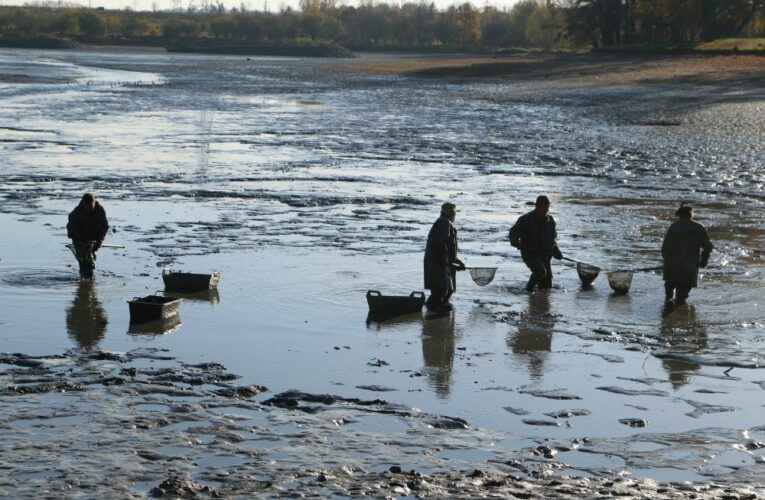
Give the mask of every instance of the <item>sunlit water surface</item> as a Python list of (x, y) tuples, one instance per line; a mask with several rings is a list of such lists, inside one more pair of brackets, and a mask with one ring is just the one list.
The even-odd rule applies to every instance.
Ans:
[[(507, 82), (472, 83), (355, 75), (334, 70), (331, 62), (293, 59), (4, 50), (0, 56), (0, 230), (0, 351), (51, 355), (74, 347), (122, 352), (143, 346), (166, 348), (182, 361), (219, 361), (249, 382), (268, 386), (271, 394), (289, 389), (393, 401), (431, 412), (463, 417), (476, 427), (503, 433), (491, 446), (513, 448), (546, 438), (564, 441), (587, 437), (599, 441), (603, 455), (567, 452), (555, 458), (581, 469), (629, 469), (633, 474), (664, 480), (701, 479), (704, 475), (743, 481), (762, 473), (763, 452), (732, 447), (762, 435), (763, 347), (765, 335), (762, 303), (765, 157), (762, 99), (708, 98), (717, 90), (701, 86), (559, 87)], [(717, 248), (690, 305), (664, 315), (662, 281), (658, 274), (636, 274), (628, 296), (612, 296), (603, 272), (592, 289), (582, 290), (573, 267), (556, 264), (555, 290), (530, 296), (522, 292), (527, 272), (506, 241), (507, 230), (540, 192), (552, 197), (561, 247), (566, 255), (610, 269), (657, 265), (661, 239), (680, 200), (693, 201)], [(422, 288), (421, 257), (427, 232), (445, 199), (458, 203), (461, 255), (468, 264), (500, 267), (494, 282), (481, 289), (461, 274), (453, 316), (432, 319), (417, 315), (367, 324), (366, 290), (403, 295)], [(179, 322), (163, 334), (129, 330), (127, 299), (161, 290), (160, 270), (165, 266), (194, 272), (221, 271), (218, 294), (184, 300)], [(127, 248), (101, 250), (95, 284), (79, 283), (66, 243), (65, 218), (85, 189), (97, 192), (114, 228), (107, 241)], [(712, 459), (695, 449), (696, 433), (718, 436), (727, 431)], [(478, 449), (447, 458), (478, 462), (488, 456)], [(653, 116), (679, 120), (676, 127), (644, 125)], [(371, 426), (374, 433), (396, 433), (396, 425), (388, 420)], [(619, 421), (626, 418), (646, 419), (649, 425), (637, 429)], [(570, 409), (585, 409), (579, 417), (545, 415)], [(555, 399), (546, 390), (577, 398)]]

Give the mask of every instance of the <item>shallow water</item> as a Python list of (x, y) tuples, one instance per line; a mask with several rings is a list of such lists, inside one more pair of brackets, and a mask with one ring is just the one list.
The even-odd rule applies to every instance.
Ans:
[[(606, 89), (502, 82), (469, 83), (337, 73), (327, 61), (236, 57), (1, 50), (2, 75), (27, 75), (31, 84), (0, 83), (0, 226), (4, 234), (0, 271), (0, 351), (47, 356), (73, 347), (123, 352), (139, 347), (166, 348), (180, 361), (218, 361), (248, 382), (268, 386), (272, 394), (289, 389), (370, 399), (380, 398), (430, 413), (458, 416), (492, 437), (490, 454), (468, 436), (452, 451), (435, 453), (439, 459), (479, 465), (491, 454), (516, 450), (535, 442), (591, 438), (595, 452), (565, 451), (554, 457), (577, 471), (622, 470), (660, 480), (695, 480), (702, 477), (743, 482), (762, 474), (763, 451), (743, 449), (743, 466), (727, 455), (762, 423), (762, 349), (765, 338), (761, 284), (765, 276), (763, 96), (751, 88), (738, 93), (704, 84), (654, 84)], [(367, 325), (366, 290), (405, 294), (421, 288), (421, 253), (429, 226), (446, 198), (458, 203), (461, 252), (468, 265), (500, 267), (493, 283), (479, 288), (461, 274), (452, 317), (430, 319), (417, 315)], [(680, 199), (693, 201), (717, 248), (689, 306), (665, 312), (660, 275), (635, 274), (628, 296), (613, 295), (604, 271), (658, 264), (661, 238)], [(590, 289), (581, 289), (575, 268), (556, 264), (556, 287), (548, 294), (522, 294), (527, 271), (505, 240), (508, 228), (539, 192), (551, 196), (563, 253), (605, 269)], [(196, 272), (221, 271), (218, 295), (184, 300), (178, 323), (131, 332), (126, 300), (162, 289), (160, 271), (165, 266)], [(84, 190), (96, 190), (115, 229), (108, 242), (126, 245), (124, 250), (102, 249), (95, 284), (79, 284), (65, 238), (66, 215)], [(392, 417), (374, 417), (357, 426), (370, 443), (411, 432)], [(364, 439), (356, 435), (342, 446), (350, 456), (364, 453)], [(359, 458), (372, 471), (390, 458)], [(673, 127), (644, 125), (658, 118), (680, 122)], [(579, 409), (585, 414), (556, 418), (545, 414)], [(645, 419), (646, 427), (626, 426), (620, 419)]]

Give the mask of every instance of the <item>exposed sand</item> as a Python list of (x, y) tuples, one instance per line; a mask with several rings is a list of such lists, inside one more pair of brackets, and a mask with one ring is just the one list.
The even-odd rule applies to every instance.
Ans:
[(705, 55), (699, 54), (677, 55), (632, 54), (529, 54), (525, 53), (500, 56), (452, 55), (423, 55), (373, 59), (363, 57), (337, 66), (344, 70), (368, 74), (458, 78), (493, 78), (527, 80), (551, 80), (582, 84), (612, 85), (631, 84), (642, 82), (699, 79), (714, 81), (742, 79), (762, 79), (765, 75), (765, 57), (750, 55)]

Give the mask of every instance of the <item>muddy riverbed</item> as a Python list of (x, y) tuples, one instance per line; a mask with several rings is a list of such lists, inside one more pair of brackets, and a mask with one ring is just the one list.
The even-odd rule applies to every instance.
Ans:
[[(765, 276), (763, 86), (731, 79), (661, 81), (599, 86), (574, 82), (478, 81), (358, 74), (322, 61), (240, 57), (5, 50), (0, 52), (0, 229), (0, 353), (0, 358), (4, 491), (12, 496), (68, 493), (74, 496), (163, 494), (240, 495), (263, 494), (486, 496), (518, 493), (569, 496), (595, 491), (719, 497), (725, 489), (743, 497), (760, 493), (765, 457), (762, 281)], [(609, 269), (657, 265), (661, 238), (680, 200), (693, 202), (717, 249), (687, 307), (665, 310), (660, 275), (636, 273), (628, 296), (613, 296), (603, 273), (589, 289), (581, 289), (574, 267), (556, 264), (555, 288), (549, 293), (523, 294), (526, 271), (506, 241), (507, 230), (539, 192), (551, 196), (564, 254)], [(447, 198), (458, 204), (462, 259), (473, 265), (500, 266), (494, 282), (481, 288), (460, 274), (454, 314), (437, 318), (412, 315), (385, 322), (367, 322), (366, 290), (405, 294), (421, 288), (421, 253), (428, 227)], [(160, 291), (162, 268), (222, 272), (218, 292), (184, 298), (179, 321), (139, 328), (129, 326), (127, 299)], [(84, 189), (97, 192), (114, 228), (107, 241), (127, 248), (101, 250), (95, 282), (79, 282), (65, 236), (66, 215)]]

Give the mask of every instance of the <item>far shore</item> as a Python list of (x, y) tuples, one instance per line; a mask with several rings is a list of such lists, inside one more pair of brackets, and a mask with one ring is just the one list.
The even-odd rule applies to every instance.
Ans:
[(493, 79), (546, 81), (575, 84), (600, 85), (621, 85), (649, 82), (688, 80), (762, 82), (765, 77), (765, 57), (739, 54), (734, 55), (622, 53), (561, 53), (530, 52), (504, 55), (478, 55), (462, 54), (440, 55), (395, 55), (391, 57), (378, 58), (371, 55), (336, 65), (336, 69), (366, 74), (458, 79)]

